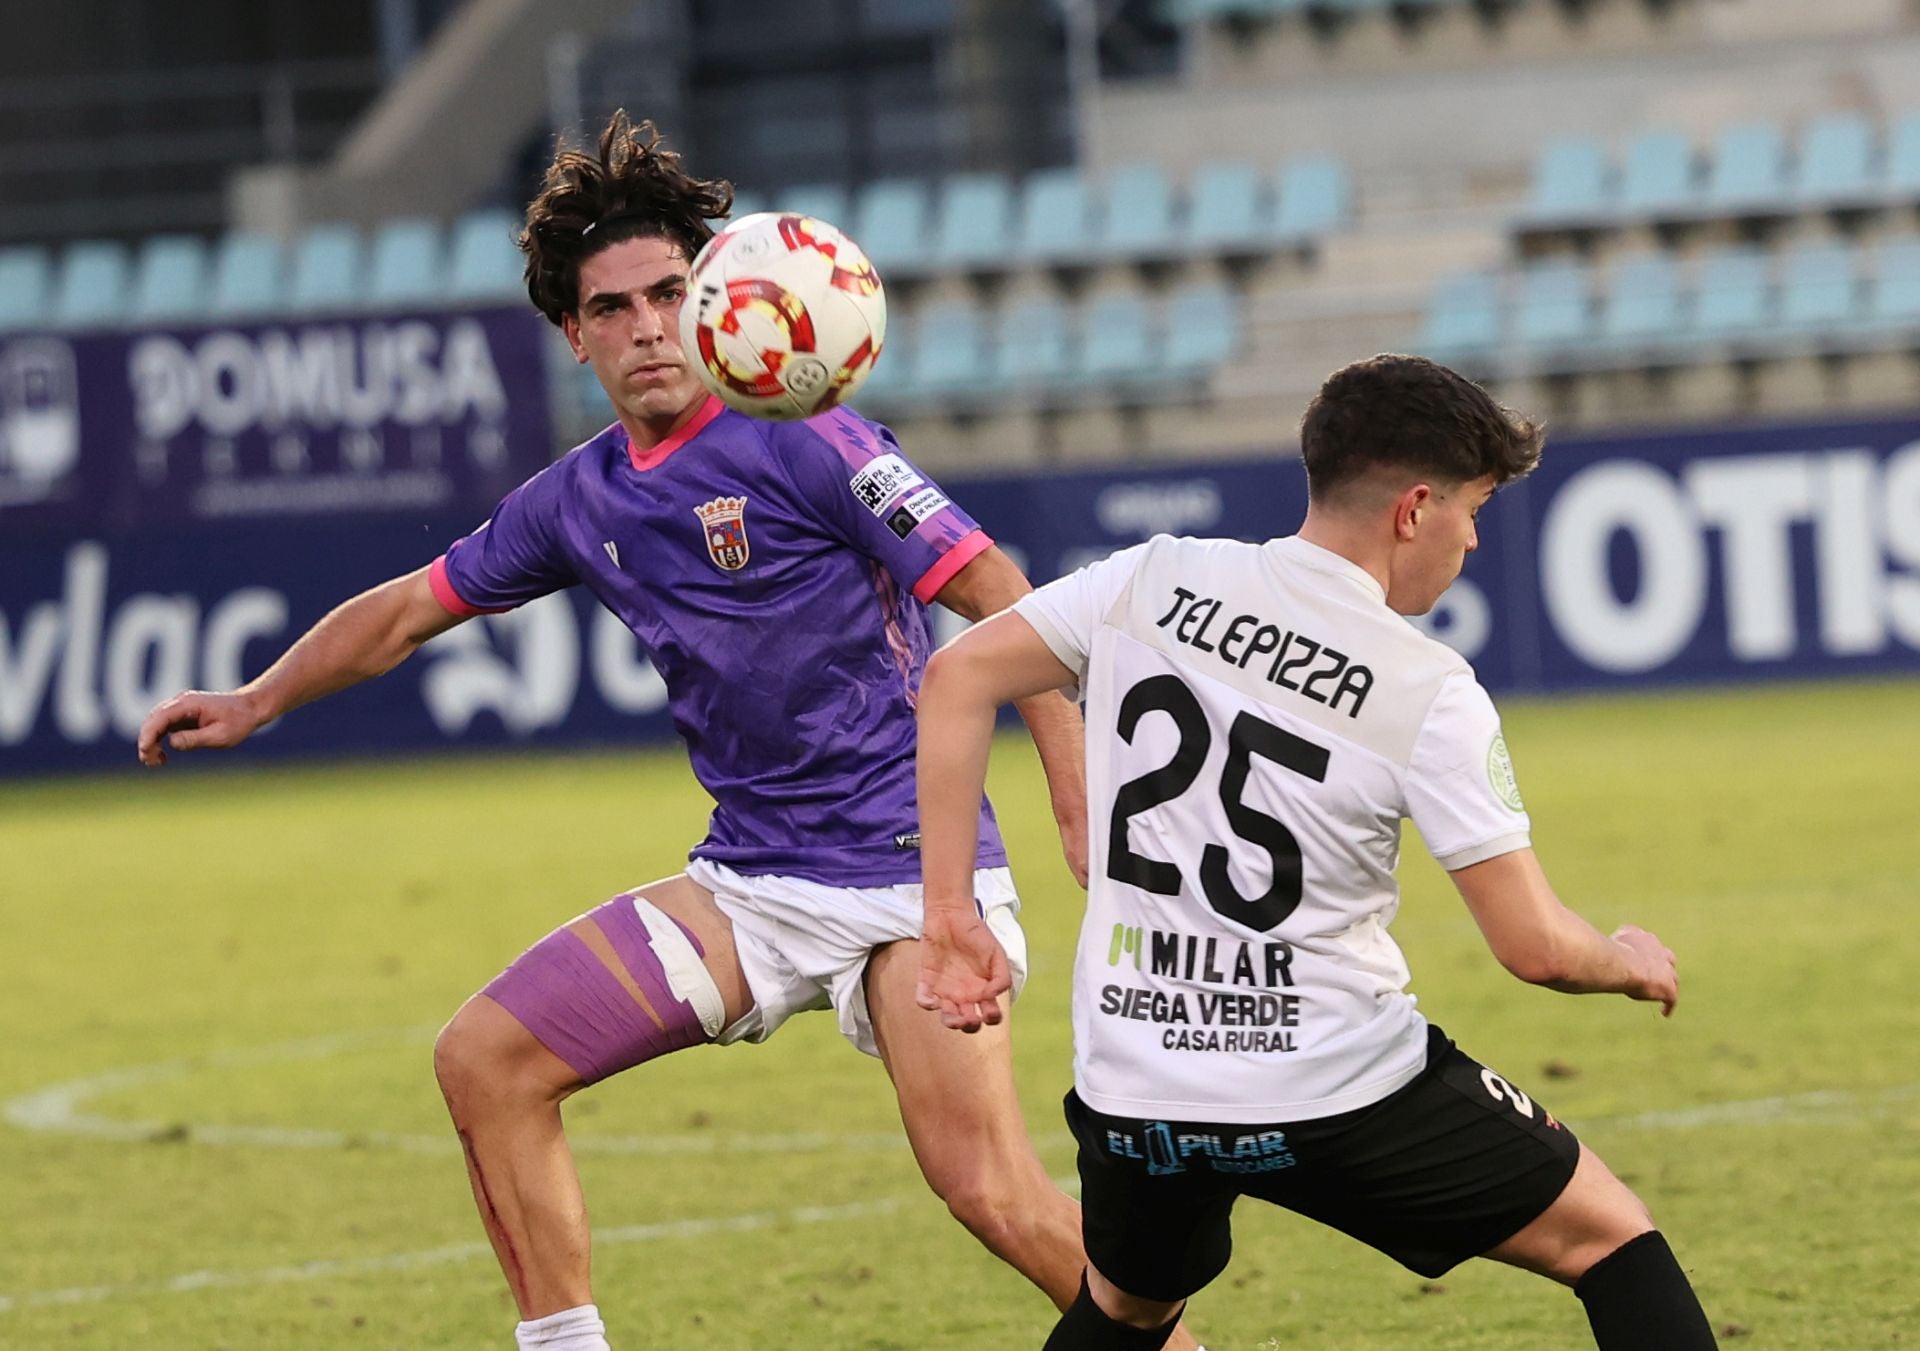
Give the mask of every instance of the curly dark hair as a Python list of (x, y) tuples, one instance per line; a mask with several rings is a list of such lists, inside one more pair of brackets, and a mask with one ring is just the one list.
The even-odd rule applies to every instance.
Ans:
[(634, 125), (623, 108), (614, 113), (599, 137), (597, 155), (561, 143), (526, 214), (526, 224), (517, 241), (527, 260), (524, 273), (531, 302), (556, 326), (578, 307), (579, 268), (586, 259), (617, 242), (639, 237), (666, 238), (680, 245), (690, 261), (714, 232), (711, 221), (725, 218), (732, 208), (733, 188), (727, 181), (696, 179), (683, 168), (679, 154), (666, 148), (651, 120)]
[(1404, 468), (1448, 488), (1491, 474), (1497, 487), (1532, 472), (1539, 460), (1545, 437), (1544, 427), (1499, 404), (1480, 386), (1444, 366), (1422, 357), (1383, 354), (1346, 366), (1328, 378), (1308, 408), (1301, 426), (1301, 444), (1312, 497), (1330, 497), (1377, 465)]

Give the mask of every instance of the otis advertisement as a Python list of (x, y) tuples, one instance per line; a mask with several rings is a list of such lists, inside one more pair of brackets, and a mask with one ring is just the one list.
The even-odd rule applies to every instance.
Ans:
[(11, 536), (46, 529), (126, 530), (145, 525), (277, 516), (484, 508), (546, 460), (550, 447), (542, 322), (516, 309), (387, 316), (317, 322), (0, 339), (0, 530)]
[[(242, 344), (176, 334), (113, 339), (122, 360), (120, 414), (74, 392), (89, 384), (88, 341), (10, 340), (0, 352), (0, 774), (133, 764), (131, 736), (149, 706), (183, 686), (227, 688), (254, 674), (342, 598), (426, 563), (487, 516), (498, 497), (544, 462), (548, 431), (522, 423), (540, 411), (538, 331), (495, 316), (378, 324), (247, 330)], [(1502, 492), (1481, 516), (1481, 547), (1424, 626), (1466, 654), (1495, 692), (1920, 671), (1920, 421), (1732, 429), (1552, 444), (1537, 475)], [(304, 709), (250, 745), (247, 756), (495, 744), (592, 744), (669, 738), (663, 685), (631, 634), (577, 591), (459, 626), (388, 676)], [(1299, 463), (1274, 458), (1160, 470), (946, 482), (945, 486), (1039, 582), (1159, 532), (1264, 538), (1294, 530), (1307, 504)], [(1158, 1008), (1121, 989), (1117, 1013), (1179, 1032), (1287, 1038), (1286, 1010), (1233, 1002)]]

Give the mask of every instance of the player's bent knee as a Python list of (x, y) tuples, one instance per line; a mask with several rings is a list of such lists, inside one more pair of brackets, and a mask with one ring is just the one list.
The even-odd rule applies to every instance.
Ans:
[(1028, 1205), (1013, 1187), (1001, 1185), (989, 1177), (970, 1177), (940, 1190), (943, 1199), (954, 1218), (991, 1250), (999, 1252), (1008, 1250), (1025, 1230)]
[(483, 991), (587, 1085), (663, 1054), (713, 1040), (724, 1027), (724, 1001), (694, 934), (641, 895), (621, 895), (552, 932), (521, 955)]

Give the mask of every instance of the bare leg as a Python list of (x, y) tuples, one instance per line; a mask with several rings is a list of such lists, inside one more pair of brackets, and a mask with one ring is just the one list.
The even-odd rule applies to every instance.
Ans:
[(1655, 1228), (1651, 1215), (1635, 1194), (1615, 1177), (1597, 1155), (1582, 1145), (1574, 1176), (1552, 1205), (1521, 1231), (1485, 1255), (1489, 1258), (1547, 1276), (1571, 1287), (1591, 1266), (1630, 1240)]
[[(905, 940), (877, 949), (867, 969), (865, 987), (879, 1050), (896, 1088), (903, 1122), (923, 1175), (957, 1218), (994, 1253), (1017, 1269), (1063, 1310), (1075, 1301), (1087, 1263), (1081, 1236), (1079, 1205), (1056, 1188), (1033, 1150), (1014, 1089), (1008, 1021), (968, 1036), (943, 1028), (937, 1015), (918, 1008), (914, 998), (920, 944)], [(1192, 1351), (1198, 1345), (1182, 1327), (1166, 1345), (1176, 1351)]]
[[(583, 1085), (578, 1074), (495, 1000), (477, 994), (460, 1009), (435, 1043), (435, 1070), (464, 1149), (469, 1178), (483, 1223), (523, 1319), (533, 1319), (591, 1302), (589, 1235), (584, 1197), (562, 1126), (560, 1103)], [(734, 949), (731, 926), (705, 890), (681, 875), (643, 889), (648, 901), (689, 928), (704, 949), (706, 965), (721, 992), (727, 1023), (742, 1017), (752, 1004)]]

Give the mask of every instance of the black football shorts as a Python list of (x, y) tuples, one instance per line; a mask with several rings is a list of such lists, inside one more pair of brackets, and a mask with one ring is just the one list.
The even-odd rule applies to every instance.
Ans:
[(1124, 1292), (1171, 1303), (1197, 1292), (1225, 1268), (1230, 1254), (1232, 1205), (1245, 1194), (1339, 1229), (1424, 1276), (1434, 1277), (1510, 1238), (1547, 1209), (1570, 1181), (1580, 1152), (1576, 1138), (1539, 1103), (1459, 1050), (1440, 1029), (1429, 1027), (1428, 1064), (1416, 1079), (1369, 1107), (1319, 1119), (1259, 1126), (1140, 1120), (1096, 1113), (1069, 1091), (1065, 1114), (1078, 1143), (1085, 1243), (1092, 1265)]

